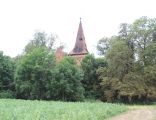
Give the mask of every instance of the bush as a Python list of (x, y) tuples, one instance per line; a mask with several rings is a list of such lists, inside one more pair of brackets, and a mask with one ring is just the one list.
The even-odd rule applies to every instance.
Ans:
[(55, 100), (72, 101), (82, 101), (84, 97), (83, 95), (84, 91), (84, 89), (81, 83), (82, 78), (83, 80), (83, 75), (81, 70), (80, 69), (76, 64), (75, 60), (71, 57), (66, 57), (58, 64), (57, 65), (55, 71), (55, 80), (52, 81), (51, 88), (51, 94)]
[(55, 58), (53, 52), (49, 52), (46, 48), (35, 48), (34, 50), (29, 53), (28, 53), (21, 58), (18, 64), (16, 71), (15, 78), (15, 82), (16, 94), (17, 98), (24, 99), (49, 99), (50, 97), (48, 93), (49, 89), (49, 85), (53, 78), (52, 72), (55, 67)]
[(14, 95), (14, 93), (13, 92), (8, 90), (9, 91), (1, 91), (0, 94), (0, 98), (15, 98)]

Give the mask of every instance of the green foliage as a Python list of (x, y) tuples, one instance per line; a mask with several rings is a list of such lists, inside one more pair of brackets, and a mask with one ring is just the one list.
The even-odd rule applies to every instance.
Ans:
[(111, 46), (111, 47), (108, 52), (106, 56), (106, 59), (108, 63), (109, 69), (109, 70), (112, 74), (112, 77), (117, 77), (118, 79), (122, 79), (124, 75), (128, 73), (131, 69), (132, 66), (131, 66), (133, 63), (133, 59), (131, 57), (133, 53), (132, 52), (128, 47), (124, 41), (121, 41), (117, 40), (119, 41), (114, 41)]
[(107, 65), (105, 64), (107, 64), (103, 58), (99, 58), (97, 59), (93, 56), (95, 55), (89, 54), (82, 60), (81, 66), (84, 73), (84, 78), (82, 82), (85, 89), (85, 96), (88, 98), (96, 98), (96, 99), (100, 97), (101, 92), (99, 90), (99, 86), (100, 88), (99, 83), (100, 83), (98, 79), (98, 77), (96, 73), (96, 71), (98, 68), (103, 66), (103, 67)]
[(101, 81), (101, 90), (103, 91), (102, 98), (103, 101), (114, 102), (112, 101), (131, 102), (136, 102), (140, 101), (145, 102), (152, 101), (156, 100), (156, 86), (156, 78), (155, 80), (156, 72), (156, 46), (155, 42), (156, 36), (155, 38), (156, 19), (150, 19), (146, 17), (140, 17), (142, 18), (136, 20), (133, 24), (121, 24), (120, 28), (119, 35), (111, 39), (110, 45), (105, 57), (108, 63), (108, 67), (103, 67), (98, 69), (97, 72)]
[(103, 55), (106, 54), (106, 53), (109, 48), (110, 39), (105, 37), (101, 39), (100, 39), (97, 44), (97, 46), (96, 46), (99, 53), (99, 55)]
[(52, 85), (51, 87), (52, 91), (53, 99), (57, 100), (70, 101), (79, 101), (83, 100), (84, 96), (83, 95), (84, 91), (83, 87), (81, 83), (81, 81), (83, 78), (83, 74), (79, 67), (76, 64), (75, 60), (71, 57), (65, 57), (61, 62), (56, 65), (55, 72), (55, 80), (52, 81)]
[(82, 87), (81, 81), (83, 78), (83, 74), (79, 67), (76, 64), (75, 60), (71, 57), (66, 57), (59, 63), (58, 63), (55, 69), (55, 80), (52, 81), (51, 84), (52, 93), (51, 94), (53, 95), (53, 99), (57, 100), (70, 101), (79, 101), (83, 100), (84, 96), (83, 97), (84, 90), (83, 85)]
[(146, 101), (146, 97), (147, 97), (146, 95), (147, 85), (146, 85), (144, 80), (142, 76), (143, 75), (137, 74), (134, 72), (130, 72), (124, 76), (123, 81), (119, 87), (119, 91), (118, 95), (119, 93), (118, 98), (119, 96), (120, 101), (125, 102), (129, 101), (130, 102), (145, 101)]
[(49, 36), (44, 32), (37, 32), (34, 34), (34, 38), (25, 46), (25, 51), (26, 53), (31, 52), (34, 48), (39, 47), (44, 47), (48, 49), (49, 50), (53, 50), (54, 48), (54, 44), (57, 37), (56, 35), (50, 34)]
[(128, 108), (124, 105), (117, 104), (113, 104), (98, 102), (91, 103), (89, 102), (82, 102), (84, 103), (78, 102), (57, 102), (51, 101), (47, 102), (43, 101), (17, 100), (1, 99), (0, 102), (0, 119), (3, 120), (13, 120), (11, 119), (18, 120), (52, 120), (50, 119), (57, 120), (103, 120), (107, 119), (112, 116), (119, 114), (126, 111)]
[(15, 98), (14, 92), (9, 90), (5, 91), (7, 90), (3, 91), (1, 91), (0, 94), (0, 98), (4, 98), (2, 99), (7, 98)]
[(156, 63), (156, 43), (152, 43), (150, 44), (149, 44), (143, 52), (141, 57), (142, 61), (146, 62), (145, 63), (145, 65), (155, 65)]
[(15, 84), (17, 96), (18, 98), (31, 99), (48, 99), (50, 96), (47, 92), (49, 88), (48, 87), (49, 84), (53, 78), (53, 72), (55, 65), (55, 58), (53, 53), (48, 51), (46, 48), (41, 48), (34, 48), (32, 52), (28, 53), (21, 58), (18, 64), (16, 71), (15, 80)]
[(154, 37), (156, 25), (156, 19), (151, 19), (146, 17), (142, 17), (139, 19), (135, 20), (133, 24), (131, 26), (131, 31), (132, 37), (134, 40), (137, 53), (140, 58), (141, 58), (142, 53), (144, 52), (149, 44), (153, 43), (154, 39), (155, 41), (155, 35)]
[(34, 34), (34, 39), (30, 41), (26, 47), (25, 48), (25, 53), (22, 55), (15, 58), (16, 63), (17, 65), (15, 77), (15, 82), (16, 92), (17, 98), (28, 99), (44, 99), (48, 100), (52, 99), (55, 100), (74, 101), (78, 101), (83, 100), (83, 92), (84, 90), (82, 86), (81, 81), (83, 77), (83, 75), (81, 71), (78, 67), (73, 59), (69, 57), (66, 58), (56, 65), (55, 62), (55, 57), (53, 52), (54, 42), (56, 37), (51, 35), (49, 38), (46, 33), (42, 32), (38, 32)]
[(144, 67), (144, 77), (147, 87), (147, 98), (150, 100), (155, 101), (156, 99), (156, 65), (150, 66), (150, 65), (146, 67)]
[(13, 79), (14, 81), (14, 63), (12, 59), (10, 57), (3, 55), (3, 52), (0, 52), (0, 91), (10, 90), (14, 90)]

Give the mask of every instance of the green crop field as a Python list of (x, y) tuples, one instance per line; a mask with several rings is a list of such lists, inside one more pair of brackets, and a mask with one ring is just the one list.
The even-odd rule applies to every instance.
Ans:
[(127, 107), (123, 105), (98, 102), (90, 103), (92, 102), (66, 102), (46, 101), (37, 101), (25, 100), (5, 99), (0, 99), (0, 120), (103, 120), (111, 116), (118, 114), (127, 110)]

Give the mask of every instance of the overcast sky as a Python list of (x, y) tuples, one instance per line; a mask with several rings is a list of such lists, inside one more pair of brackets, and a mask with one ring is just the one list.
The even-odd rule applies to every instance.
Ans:
[(86, 40), (87, 45), (90, 52), (95, 52), (95, 47), (98, 40), (105, 36), (108, 37), (117, 34), (120, 23), (126, 22), (127, 23), (132, 23), (136, 19), (142, 17), (140, 16), (156, 17), (156, 0), (0, 0), (0, 50), (2, 50), (5, 55), (9, 55), (13, 57), (19, 54), (23, 51), (24, 46), (32, 39), (33, 35), (37, 30), (44, 31), (49, 34), (57, 34), (59, 38), (57, 41), (58, 43), (63, 42), (66, 46), (66, 51), (69, 52), (73, 47), (75, 43), (80, 17), (82, 18), (82, 23)]

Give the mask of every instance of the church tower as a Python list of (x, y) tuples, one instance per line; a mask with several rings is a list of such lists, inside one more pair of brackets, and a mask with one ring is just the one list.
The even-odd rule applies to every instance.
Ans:
[(81, 19), (80, 17), (80, 21), (78, 30), (76, 40), (75, 45), (73, 49), (69, 54), (69, 56), (71, 56), (75, 58), (76, 58), (78, 64), (80, 64), (82, 60), (85, 56), (87, 54), (88, 54), (87, 46), (86, 45), (85, 38), (82, 25)]

